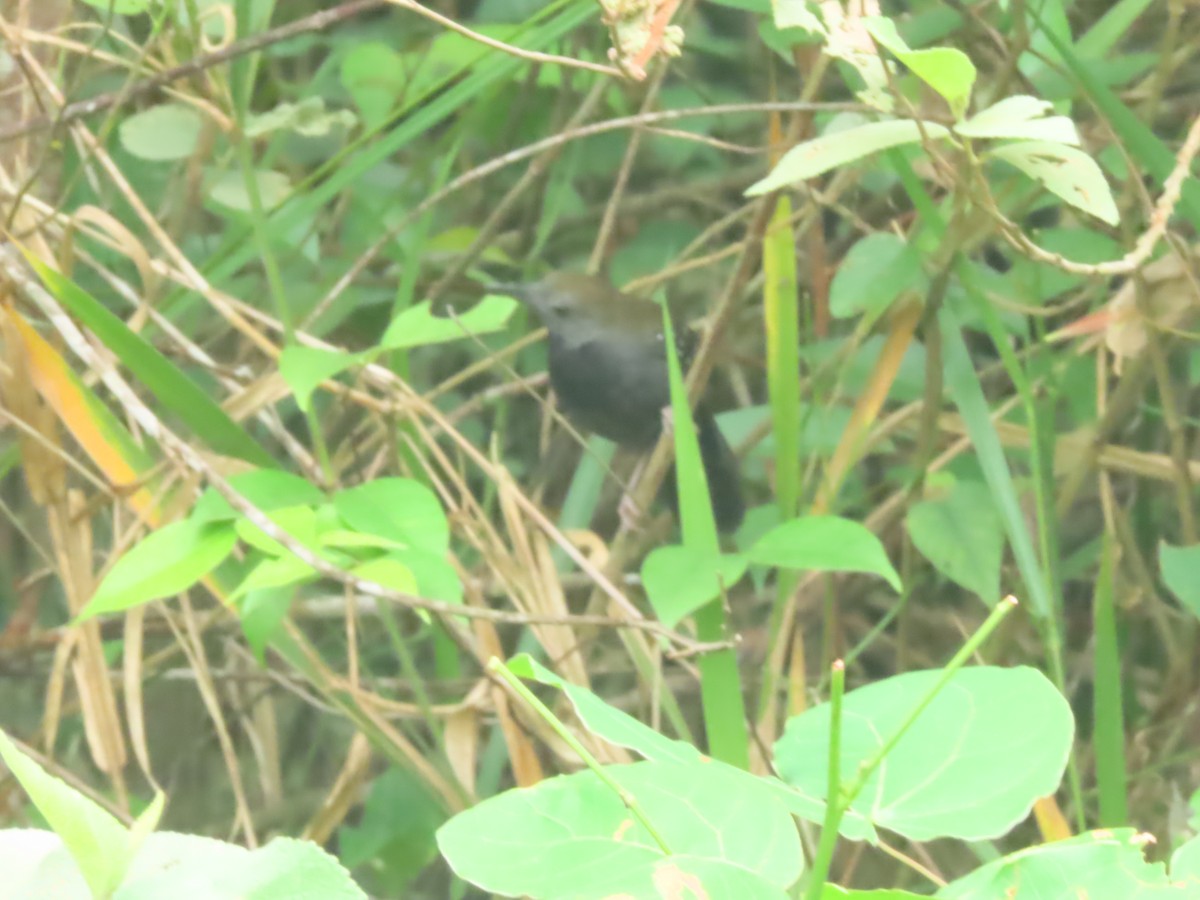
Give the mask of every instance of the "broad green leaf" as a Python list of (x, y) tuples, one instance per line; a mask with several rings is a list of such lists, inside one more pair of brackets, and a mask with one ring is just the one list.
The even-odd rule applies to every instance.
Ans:
[[(620, 284), (661, 271), (700, 235), (701, 229), (696, 223), (663, 217), (649, 219), (642, 223), (636, 236), (618, 248), (613, 254), (607, 268), (613, 283)], [(674, 146), (684, 143), (675, 141)], [(697, 100), (696, 106), (703, 102)]]
[[(255, 507), (265, 512), (292, 506), (305, 505), (318, 505), (324, 501), (324, 496), (320, 489), (299, 475), (272, 468), (237, 473), (228, 478), (229, 484)], [(241, 515), (219, 494), (210, 487), (201, 496), (188, 518), (201, 522), (238, 519)]]
[(148, 838), (158, 828), (166, 805), (166, 795), (160, 790), (156, 789), (153, 798), (150, 803), (134, 821), (129, 831), (129, 846), (131, 854), (136, 854)]
[(991, 862), (939, 890), (936, 897), (946, 900), (991, 900), (1002, 897), (1071, 898), (1077, 897), (1092, 900), (1141, 900), (1176, 897), (1181, 900), (1195, 895), (1188, 888), (1171, 891), (1164, 864), (1147, 862), (1144, 855), (1145, 841), (1132, 827), (1092, 832), (1019, 851)]
[(1079, 149), (1048, 141), (1028, 141), (996, 147), (989, 151), (986, 157), (1007, 161), (1071, 205), (1095, 216), (1110, 225), (1119, 224), (1119, 214), (1109, 186), (1099, 166), (1091, 156)]
[(890, 232), (882, 231), (864, 236), (852, 246), (839, 266), (830, 287), (830, 313), (837, 318), (847, 318), (863, 314), (876, 317), (883, 313), (905, 291), (924, 288), (929, 282), (921, 266), (921, 255), (908, 242)]
[[(0, 731), (0, 756), (38, 810), (62, 841), (94, 895), (107, 898), (123, 880), (132, 855), (132, 848), (128, 831), (117, 819), (93, 801), (62, 781), (52, 776), (15, 746), (5, 732)], [(6, 870), (5, 879), (11, 877)]]
[(337, 831), (338, 859), (351, 870), (368, 865), (377, 870), (383, 884), (376, 888), (376, 896), (392, 897), (421, 896), (406, 888), (437, 856), (435, 831), (448, 818), (441, 805), (430, 793), (430, 789), (418, 775), (393, 765), (371, 783), (362, 806), (362, 812), (354, 824), (344, 823)]
[(362, 579), (375, 582), (385, 587), (398, 592), (412, 594), (417, 591), (417, 582), (411, 570), (397, 559), (385, 557), (366, 562), (352, 569), (353, 574)]
[[(204, 867), (204, 874), (213, 884), (212, 896), (267, 898), (320, 898), (324, 900), (367, 900), (367, 896), (354, 882), (339, 861), (313, 842), (285, 837), (275, 837), (266, 845), (245, 853), (232, 866), (215, 869)], [(144, 893), (138, 900), (148, 900), (161, 894)], [(198, 895), (187, 891), (175, 895), (182, 897)]]
[[(223, 206), (239, 212), (251, 212), (253, 205), (247, 187), (246, 179), (240, 170), (216, 172), (208, 182), (207, 190), (210, 199)], [(270, 211), (284, 202), (292, 192), (291, 182), (287, 175), (271, 170), (254, 170), (251, 174), (255, 181), (262, 208), (266, 211)]]
[[(981, 840), (1002, 836), (1027, 816), (1036, 800), (1055, 791), (1061, 779), (1073, 736), (1073, 721), (1068, 703), (1043, 675), (1032, 668), (977, 667), (960, 670), (940, 691), (901, 738), (850, 806), (877, 826), (919, 841), (942, 837)], [(897, 675), (850, 692), (844, 697), (840, 771), (849, 779), (896, 733), (943, 674), (939, 669)], [(776, 768), (784, 781), (820, 798), (826, 796), (831, 710), (827, 702), (789, 720), (774, 749)]]
[(571, 703), (580, 721), (589, 732), (612, 744), (632, 750), (652, 762), (694, 762), (703, 758), (700, 752), (690, 743), (668, 738), (621, 710), (606, 703), (589, 690), (566, 681), (539, 663), (528, 654), (520, 654), (507, 663), (509, 669), (520, 678), (534, 680), (562, 691)]
[(824, 34), (826, 30), (822, 21), (811, 9), (807, 0), (771, 0), (775, 26), (780, 29), (797, 27), (816, 34)]
[(669, 545), (654, 549), (644, 560), (641, 573), (647, 596), (658, 618), (668, 627), (672, 627), (695, 610), (719, 597), (723, 586), (728, 590), (744, 575), (747, 561), (739, 556), (700, 551), (684, 545)]
[(1072, 120), (1063, 116), (1044, 116), (1053, 109), (1052, 104), (1034, 97), (1020, 95), (1006, 98), (955, 126), (953, 131), (965, 137), (1017, 140), (1041, 140), (1076, 146), (1080, 143), (1078, 133)]
[(403, 60), (390, 46), (381, 42), (363, 42), (355, 45), (343, 58), (340, 75), (342, 83), (359, 109), (365, 123), (374, 129), (386, 122), (404, 90), (408, 80)]
[(206, 837), (166, 832), (151, 835), (142, 851), (136, 856), (128, 880), (122, 885), (116, 900), (160, 900), (164, 898), (251, 898), (255, 900), (284, 897), (311, 900), (366, 900), (366, 896), (336, 859), (311, 842), (279, 837), (253, 851)]
[(265, 588), (247, 591), (238, 604), (240, 623), (248, 644), (260, 665), (265, 665), (265, 650), (282, 626), (294, 597), (294, 590), (289, 586)]
[(718, 897), (785, 897), (782, 891), (800, 876), (802, 855), (796, 827), (784, 806), (765, 792), (744, 791), (741, 773), (724, 766), (696, 762), (668, 764), (646, 763), (606, 767), (606, 772), (633, 796), (672, 852), (668, 857), (613, 790), (590, 771), (548, 779), (531, 788), (507, 791), (455, 816), (437, 831), (440, 851), (459, 876), (491, 893), (545, 897), (602, 898), (617, 895), (636, 897), (660, 896), (655, 884), (697, 877), (706, 890), (695, 895)]
[(450, 603), (463, 603), (463, 586), (458, 573), (444, 553), (428, 552), (414, 547), (390, 552), (387, 557), (404, 566), (416, 580), (416, 593), (423, 597)]
[(257, 592), (288, 587), (313, 580), (317, 577), (316, 570), (299, 558), (290, 554), (268, 557), (255, 564), (230, 594), (230, 601), (236, 604), (243, 604), (243, 598)]
[(920, 895), (897, 889), (855, 890), (848, 890), (834, 884), (826, 883), (823, 887), (820, 900), (918, 900), (927, 895)]
[(516, 301), (510, 298), (492, 295), (485, 298), (468, 311), (452, 316), (435, 316), (428, 301), (407, 308), (394, 318), (381, 339), (380, 346), (389, 350), (442, 343), (497, 331), (506, 325), (517, 305)]
[(761, 537), (744, 555), (750, 563), (801, 570), (855, 572), (879, 575), (895, 589), (900, 591), (900, 579), (890, 562), (881, 542), (871, 531), (858, 523), (835, 516), (809, 516), (782, 523)]
[[(691, 743), (666, 737), (623, 711), (612, 707), (586, 689), (566, 681), (544, 667), (527, 654), (521, 654), (508, 662), (509, 669), (519, 677), (533, 680), (560, 689), (571, 703), (579, 720), (588, 731), (611, 744), (632, 750), (649, 761), (663, 763), (694, 762), (705, 758)], [(740, 769), (712, 760), (708, 763), (736, 774), (742, 778), (740, 791), (768, 790), (784, 804), (792, 814), (811, 822), (822, 822), (826, 807), (823, 801), (770, 777), (754, 776)], [(877, 836), (872, 825), (852, 810), (840, 821), (839, 832), (849, 839), (876, 842)]]
[(235, 530), (226, 522), (200, 523), (186, 519), (167, 525), (151, 533), (121, 557), (108, 572), (79, 616), (79, 620), (106, 613), (124, 610), (185, 591), (219, 565), (231, 552), (236, 542)]
[(1185, 882), (1200, 896), (1200, 835), (1190, 839), (1177, 848), (1170, 858), (1170, 872), (1172, 880), (1178, 882)]
[(1000, 600), (1000, 573), (1004, 543), (1003, 527), (987, 486), (979, 482), (956, 481), (946, 496), (914, 503), (906, 517), (906, 527), (915, 547), (944, 576), (977, 595), (990, 607)]
[(180, 103), (164, 103), (131, 115), (122, 122), (118, 130), (122, 145), (131, 154), (145, 160), (156, 161), (169, 161), (187, 158), (195, 152), (203, 126), (203, 117), (194, 107)]
[[(316, 511), (311, 506), (302, 505), (274, 510), (267, 513), (267, 518), (288, 535), (304, 546), (314, 550), (318, 545), (318, 519)], [(239, 538), (247, 544), (262, 552), (271, 556), (291, 555), (284, 546), (268, 535), (246, 517), (235, 520), (235, 530)]]
[[(888, 120), (866, 124), (829, 134), (801, 143), (787, 152), (768, 176), (746, 190), (746, 196), (756, 196), (820, 174), (885, 149), (921, 141), (922, 134), (917, 122), (910, 120)], [(923, 127), (925, 135), (931, 139), (942, 139), (950, 137), (949, 129), (936, 123), (924, 122)]]
[(60, 273), (26, 252), (25, 255), (49, 291), (103, 343), (138, 379), (165, 409), (180, 417), (192, 433), (218, 452), (238, 457), (257, 466), (274, 467), (273, 458), (237, 424), (206, 391), (189, 379), (153, 346), (90, 295)]
[(1159, 548), (1159, 565), (1163, 582), (1179, 601), (1195, 615), (1200, 617), (1200, 544), (1176, 547), (1160, 541)]
[(319, 385), (335, 375), (368, 359), (370, 354), (348, 353), (298, 345), (283, 348), (278, 361), (280, 375), (292, 390), (300, 410), (307, 412), (311, 407), (311, 395)]
[(967, 108), (976, 76), (976, 70), (969, 57), (960, 50), (948, 48), (936, 48), (912, 50), (900, 36), (893, 20), (881, 17), (869, 17), (864, 20), (866, 28), (877, 42), (888, 49), (915, 74), (944, 98), (956, 118), (960, 118)]
[(386, 538), (402, 545), (444, 555), (449, 546), (449, 528), (444, 511), (436, 495), (428, 488), (414, 480), (390, 477), (378, 479), (340, 492), (333, 499), (333, 506), (347, 525), (360, 531)]

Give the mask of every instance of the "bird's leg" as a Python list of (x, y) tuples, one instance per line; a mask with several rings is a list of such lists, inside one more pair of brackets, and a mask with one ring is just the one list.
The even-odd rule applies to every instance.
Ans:
[[(630, 476), (618, 506), (618, 513), (622, 526), (627, 530), (640, 530), (644, 519), (644, 513), (637, 504), (633, 495), (642, 476), (648, 461), (648, 456), (643, 456), (639, 460)], [(673, 410), (671, 406), (664, 406), (660, 412), (662, 424), (662, 431), (669, 436), (673, 435), (674, 423)]]
[(673, 407), (668, 405), (662, 408), (661, 413), (662, 433), (673, 437), (674, 429), (674, 416)]
[(647, 463), (647, 457), (643, 456), (639, 460), (627, 482), (618, 505), (618, 514), (623, 530), (632, 531), (639, 531), (644, 521), (644, 512), (638, 505), (633, 496), (635, 490)]

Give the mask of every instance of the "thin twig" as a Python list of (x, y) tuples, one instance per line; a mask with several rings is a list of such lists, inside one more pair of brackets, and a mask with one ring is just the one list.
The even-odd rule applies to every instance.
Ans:
[(541, 64), (551, 64), (565, 67), (578, 68), (618, 78), (624, 78), (625, 74), (615, 67), (567, 57), (527, 50), (503, 42), (474, 31), (459, 23), (411, 0), (386, 0), (389, 4), (410, 10), (468, 38), (482, 44), (528, 61)]

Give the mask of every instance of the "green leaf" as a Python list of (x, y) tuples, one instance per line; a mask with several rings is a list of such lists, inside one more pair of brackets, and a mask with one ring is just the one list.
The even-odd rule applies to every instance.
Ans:
[(458, 604), (463, 603), (463, 586), (457, 571), (443, 553), (428, 552), (413, 548), (407, 548), (389, 553), (387, 557), (404, 566), (416, 580), (416, 593), (423, 597)]
[(1196, 616), (1200, 618), (1200, 544), (1176, 547), (1160, 541), (1159, 548), (1159, 562), (1161, 575), (1164, 583), (1180, 602)]
[(446, 819), (446, 815), (423, 781), (416, 775), (398, 767), (391, 767), (382, 773), (370, 786), (357, 824), (343, 824), (337, 831), (338, 856), (342, 864), (353, 870), (360, 866), (369, 865), (378, 871), (382, 884), (376, 890), (376, 896), (397, 897), (414, 896), (414, 892), (405, 888), (437, 857), (435, 831)]
[[(786, 153), (768, 176), (746, 189), (746, 196), (756, 196), (823, 173), (882, 150), (922, 140), (921, 127), (913, 120), (887, 120), (869, 123), (824, 135), (797, 145)], [(923, 130), (930, 139), (943, 139), (952, 136), (946, 127), (930, 122), (923, 122)]]
[[(62, 781), (50, 775), (19, 749), (4, 732), (0, 730), (0, 756), (38, 810), (62, 841), (94, 896), (108, 898), (123, 880), (132, 855), (132, 847), (128, 831), (117, 819), (93, 801)], [(12, 873), (5, 869), (5, 879), (7, 883)]]
[(1008, 162), (1071, 205), (1114, 226), (1119, 223), (1119, 214), (1109, 186), (1099, 166), (1091, 156), (1081, 150), (1061, 144), (1047, 141), (1028, 141), (996, 147), (988, 152), (987, 157)]
[(193, 585), (217, 566), (230, 554), (236, 542), (235, 530), (225, 522), (200, 523), (187, 519), (169, 524), (151, 533), (121, 557), (102, 580), (95, 593), (78, 617), (80, 621), (101, 614), (123, 610), (182, 592)]
[(298, 406), (305, 412), (310, 411), (312, 393), (319, 385), (333, 376), (370, 358), (370, 354), (341, 352), (297, 345), (292, 345), (283, 349), (278, 360), (280, 375), (292, 390)]
[(592, 770), (548, 779), (530, 788), (507, 791), (455, 816), (436, 832), (441, 853), (460, 877), (493, 894), (586, 898), (662, 896), (655, 885), (692, 881), (704, 887), (693, 895), (717, 897), (785, 897), (783, 890), (800, 876), (802, 855), (796, 828), (786, 808), (767, 792), (745, 791), (741, 772), (705, 762), (663, 764), (647, 763), (606, 767), (606, 772), (634, 797), (672, 852), (668, 857), (620, 799)]
[(830, 288), (830, 313), (837, 318), (847, 318), (862, 314), (877, 317), (887, 310), (900, 295), (909, 290), (923, 290), (928, 284), (928, 279), (922, 268), (920, 254), (907, 241), (889, 232), (882, 231), (870, 234), (859, 240), (852, 246), (839, 266)]
[(145, 160), (156, 161), (169, 161), (187, 158), (195, 152), (203, 126), (203, 117), (191, 106), (178, 103), (164, 103), (131, 115), (122, 122), (119, 128), (119, 137), (124, 148), (133, 155)]
[(449, 547), (449, 528), (444, 511), (437, 497), (429, 488), (413, 480), (401, 478), (382, 478), (340, 492), (332, 499), (335, 509), (349, 527), (389, 539), (402, 546), (412, 547), (444, 555)]
[[(519, 677), (555, 687), (563, 692), (572, 705), (579, 720), (588, 731), (611, 744), (629, 749), (650, 761), (664, 763), (697, 761), (704, 758), (691, 743), (665, 737), (625, 712), (609, 705), (586, 689), (566, 681), (540, 664), (527, 654), (521, 654), (508, 662), (509, 669)], [(812, 822), (822, 822), (826, 805), (823, 801), (786, 785), (774, 778), (754, 776), (740, 769), (712, 760), (710, 764), (738, 774), (743, 778), (741, 791), (768, 790), (781, 800), (793, 814)], [(878, 841), (872, 826), (856, 813), (851, 812), (841, 819), (839, 833), (852, 840)]]
[(888, 49), (916, 75), (943, 97), (947, 102), (956, 118), (960, 118), (968, 107), (977, 71), (969, 58), (959, 50), (948, 48), (933, 48), (913, 51), (900, 36), (893, 21), (882, 17), (867, 17), (863, 21), (868, 31), (877, 42)]
[(394, 591), (410, 594), (416, 593), (418, 583), (411, 570), (396, 558), (383, 557), (363, 563), (352, 570), (354, 575), (362, 579), (375, 582)]
[(442, 343), (497, 331), (506, 325), (517, 305), (516, 301), (510, 298), (498, 296), (488, 296), (471, 309), (452, 318), (433, 315), (430, 302), (426, 301), (407, 308), (394, 318), (381, 339), (380, 346), (389, 349), (397, 349)]
[(589, 732), (614, 745), (630, 749), (649, 760), (657, 762), (686, 762), (702, 760), (702, 754), (690, 743), (668, 738), (623, 711), (611, 706), (586, 689), (566, 681), (539, 663), (529, 654), (520, 654), (507, 663), (509, 669), (520, 678), (534, 680), (562, 691), (571, 703), (580, 721)]
[(1054, 108), (1050, 103), (1031, 96), (1019, 95), (1006, 98), (966, 120), (955, 125), (954, 130), (958, 135), (974, 138), (1020, 140), (1041, 140), (1078, 146), (1080, 142), (1077, 130), (1072, 120), (1064, 116), (1043, 117)]
[(381, 42), (363, 42), (355, 45), (343, 59), (340, 74), (342, 83), (359, 109), (364, 121), (369, 127), (374, 128), (384, 124), (404, 91), (407, 80), (403, 59), (389, 46)]
[[(248, 191), (246, 179), (241, 170), (218, 172), (208, 181), (207, 190), (210, 199), (223, 206), (239, 212), (249, 212), (253, 210), (253, 205)], [(255, 181), (260, 202), (264, 211), (269, 211), (282, 204), (292, 193), (291, 181), (285, 174), (270, 170), (254, 170), (251, 174)]]
[(47, 266), (31, 254), (25, 251), (26, 257), (50, 292), (76, 317), (95, 334), (142, 383), (165, 409), (179, 416), (191, 431), (218, 452), (238, 457), (259, 466), (274, 467), (274, 462), (270, 455), (256, 442), (201, 388), (182, 373), (154, 347), (86, 292), (60, 273)]
[[(267, 518), (287, 534), (306, 547), (316, 550), (318, 543), (318, 519), (316, 511), (310, 506), (303, 505), (273, 510), (267, 513)], [(247, 544), (268, 555), (277, 557), (291, 554), (284, 546), (268, 535), (246, 517), (235, 520), (235, 530), (239, 538)]]
[(901, 587), (900, 579), (890, 562), (881, 542), (871, 531), (858, 523), (836, 516), (810, 516), (783, 522), (761, 537), (745, 554), (747, 561), (756, 564), (803, 570), (857, 572), (879, 575), (898, 591)]
[(1175, 897), (1184, 900), (1190, 892), (1171, 890), (1163, 864), (1148, 862), (1144, 856), (1145, 839), (1131, 827), (1087, 833), (1020, 851), (993, 861), (939, 890), (936, 896), (945, 900), (990, 900), (1001, 897), (1023, 896), (1052, 898), (1083, 897), (1102, 900), (1144, 900)]
[[(242, 472), (228, 477), (228, 483), (255, 507), (265, 512), (292, 506), (322, 504), (325, 495), (315, 486), (301, 476), (281, 470), (272, 468)], [(210, 487), (201, 496), (189, 516), (193, 521), (204, 522), (224, 520), (233, 521), (241, 516), (220, 494)]]
[(826, 882), (822, 889), (820, 900), (919, 900), (926, 895), (920, 895), (897, 889), (855, 890), (848, 890), (837, 885)]
[(822, 21), (810, 8), (808, 0), (771, 0), (774, 24), (779, 30), (796, 27), (817, 34), (825, 34), (826, 30)]
[[(878, 827), (887, 828), (919, 842), (945, 836), (979, 841), (1002, 836), (1026, 817), (1037, 799), (1055, 791), (1064, 771), (1073, 735), (1073, 722), (1067, 701), (1041, 673), (1029, 667), (1004, 668), (984, 666), (960, 670), (925, 708), (872, 775), (850, 806)], [(898, 675), (848, 693), (844, 698), (840, 770), (850, 778), (897, 732), (943, 674), (939, 669)], [(827, 796), (830, 708), (828, 702), (790, 719), (775, 746), (775, 766), (784, 781), (819, 797)]]
[(260, 665), (265, 665), (265, 649), (279, 632), (292, 603), (294, 592), (289, 586), (270, 587), (248, 591), (239, 604), (239, 621), (248, 644)]
[(165, 897), (192, 898), (318, 898), (322, 900), (366, 900), (366, 896), (336, 859), (312, 842), (280, 837), (253, 851), (206, 837), (167, 833), (152, 835), (143, 851), (138, 854), (129, 880), (121, 886), (120, 900), (158, 900)]
[(944, 576), (977, 595), (990, 607), (1000, 600), (1000, 574), (1004, 542), (1003, 528), (987, 486), (979, 482), (957, 481), (945, 497), (918, 502), (911, 507), (906, 518), (906, 527), (915, 547)]
[(683, 545), (669, 545), (654, 549), (643, 562), (642, 577), (647, 596), (658, 618), (668, 627), (672, 627), (691, 613), (720, 596), (722, 585), (727, 589), (733, 586), (745, 572), (746, 560), (739, 556), (707, 552)]
[(1170, 866), (1170, 872), (1172, 880), (1178, 882), (1186, 882), (1194, 890), (1200, 892), (1200, 835), (1190, 839), (1177, 848), (1171, 857)]

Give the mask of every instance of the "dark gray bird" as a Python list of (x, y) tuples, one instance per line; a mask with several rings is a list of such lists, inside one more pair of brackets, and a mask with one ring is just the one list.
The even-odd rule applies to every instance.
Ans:
[[(491, 284), (489, 292), (513, 297), (533, 309), (549, 331), (549, 378), (566, 414), (581, 427), (638, 452), (653, 448), (661, 433), (663, 410), (670, 407), (670, 391), (660, 308), (656, 304), (625, 295), (600, 278), (572, 273), (555, 273), (530, 284)], [(717, 525), (723, 531), (734, 531), (744, 518), (744, 505), (739, 484), (737, 459), (702, 398), (695, 411), (697, 433)], [(696, 334), (687, 328), (676, 326), (677, 351), (685, 371), (696, 347)], [(673, 471), (665, 489), (675, 494)]]

